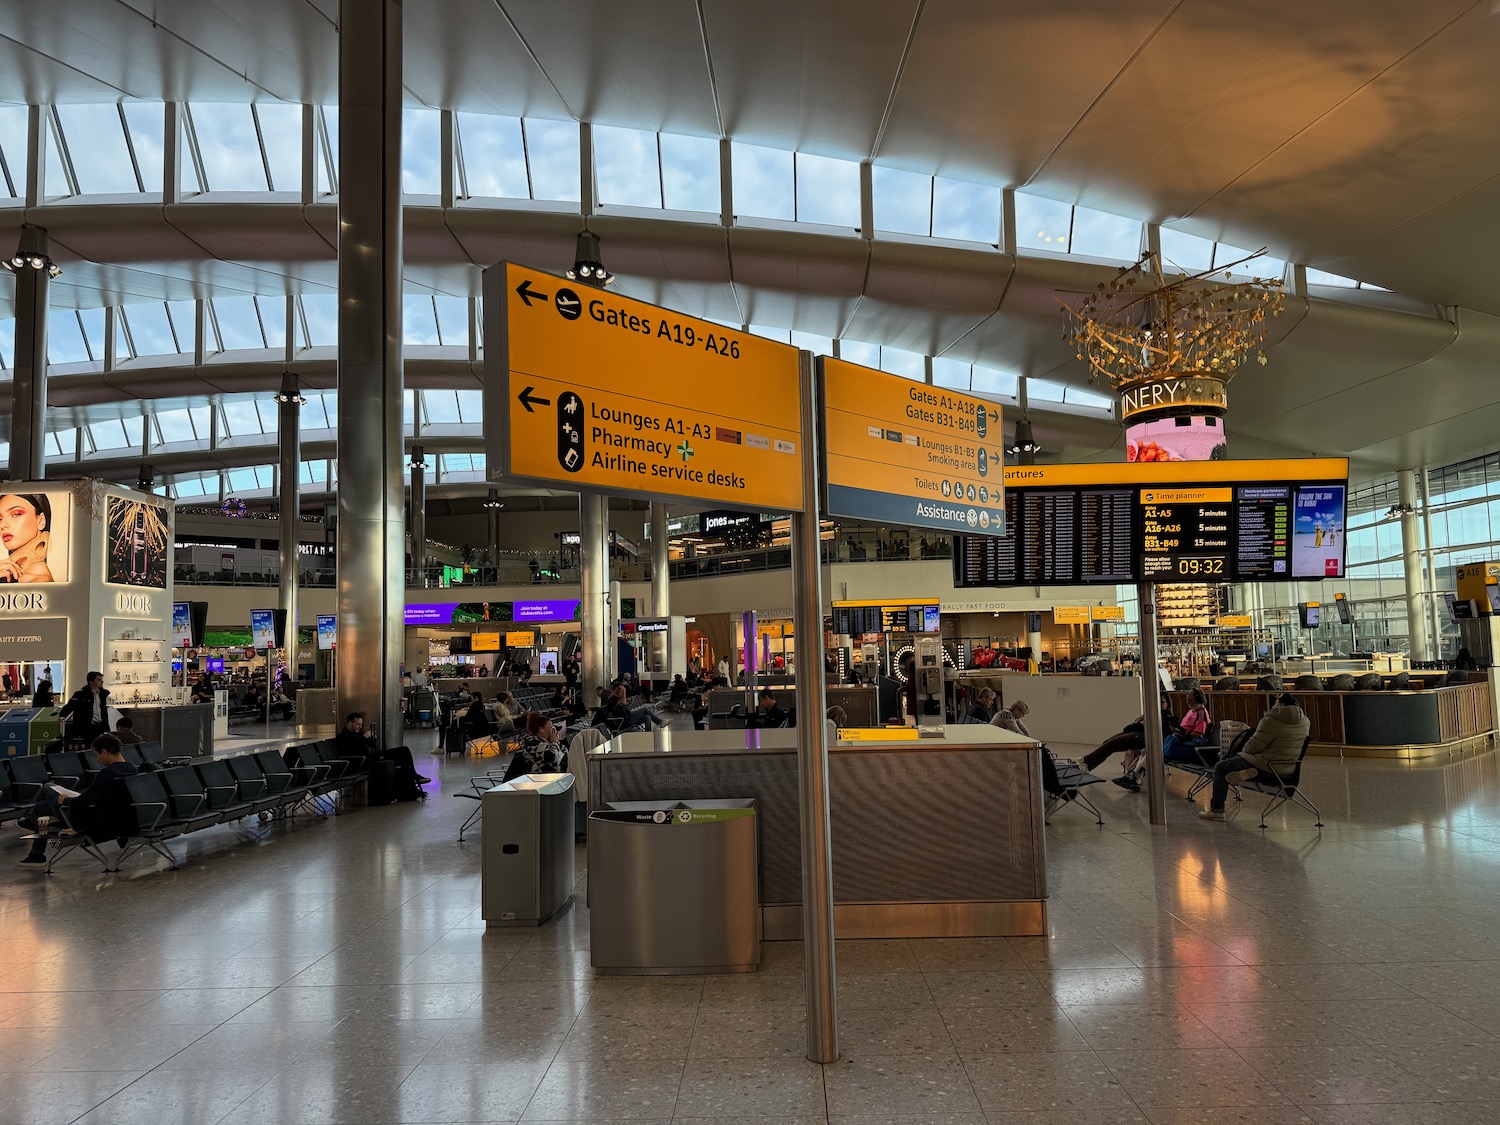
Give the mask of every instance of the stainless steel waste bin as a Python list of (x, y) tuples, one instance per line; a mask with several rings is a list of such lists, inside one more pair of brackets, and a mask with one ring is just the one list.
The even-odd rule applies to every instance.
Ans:
[(606, 803), (590, 815), (589, 838), (591, 962), (600, 974), (688, 974), (754, 972), (761, 959), (757, 835), (754, 799)]
[(489, 927), (540, 925), (568, 904), (574, 891), (574, 776), (570, 774), (525, 775), (492, 788), (482, 795), (482, 916)]

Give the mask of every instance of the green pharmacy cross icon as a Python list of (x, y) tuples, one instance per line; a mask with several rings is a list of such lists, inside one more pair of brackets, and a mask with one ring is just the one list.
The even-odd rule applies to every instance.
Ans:
[(695, 452), (695, 451), (685, 438), (681, 444), (677, 447), (677, 451), (685, 464)]

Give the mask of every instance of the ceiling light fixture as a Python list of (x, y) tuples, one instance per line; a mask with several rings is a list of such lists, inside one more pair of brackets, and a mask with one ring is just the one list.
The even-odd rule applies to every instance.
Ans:
[(1032, 426), (1028, 416), (1023, 415), (1016, 423), (1012, 442), (1005, 446), (1005, 452), (1012, 456), (1033, 456), (1041, 451), (1041, 446), (1035, 439)]
[(300, 392), (298, 378), (293, 372), (288, 371), (284, 373), (281, 387), (274, 397), (275, 401), (282, 404), (293, 403), (304, 406), (308, 400)]
[(410, 467), (413, 469), (424, 469), (429, 466), (425, 458), (425, 451), (424, 447), (418, 446), (414, 446), (411, 452)]
[(597, 235), (586, 229), (577, 236), (575, 255), (575, 261), (572, 267), (566, 271), (566, 276), (570, 279), (601, 288), (611, 284), (615, 279), (613, 274), (605, 268), (601, 261), (600, 241)]
[(490, 488), (487, 497), (483, 502), (483, 506), (488, 509), (499, 509), (504, 507), (496, 488)]
[(8, 259), (0, 260), (0, 265), (14, 273), (29, 269), (46, 272), (49, 278), (58, 278), (63, 271), (51, 258), (48, 252), (47, 234), (45, 229), (31, 224), (22, 224), (19, 244), (15, 253)]

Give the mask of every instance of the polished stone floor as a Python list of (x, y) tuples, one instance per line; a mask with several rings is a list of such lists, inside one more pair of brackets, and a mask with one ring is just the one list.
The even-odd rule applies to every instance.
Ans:
[(799, 947), (772, 944), (759, 975), (700, 979), (592, 979), (580, 852), (580, 902), (539, 932), (486, 932), (478, 915), (478, 842), (456, 843), (456, 828), (472, 806), (451, 796), (473, 768), (422, 754), (437, 779), (431, 800), (276, 828), (258, 841), (221, 827), (176, 844), (186, 863), (174, 873), (146, 856), (115, 877), (73, 858), (50, 877), (8, 864), (0, 879), (0, 1122), (231, 1123), (755, 1120), (853, 1125), (1091, 1125), (1211, 1123), (1433, 1125), (1500, 1121), (1500, 781), (1493, 752), (1438, 767), (1321, 759), (1308, 765), (1309, 786), (1328, 823), (1320, 834), (1298, 809), (1259, 829), (1251, 803), (1224, 824), (1199, 823), (1176, 781), (1165, 831), (1145, 823), (1145, 797), (1098, 785), (1106, 827), (1064, 811), (1050, 829), (1051, 931), (1049, 938), (840, 943), (841, 1061), (823, 1068), (805, 1061)]

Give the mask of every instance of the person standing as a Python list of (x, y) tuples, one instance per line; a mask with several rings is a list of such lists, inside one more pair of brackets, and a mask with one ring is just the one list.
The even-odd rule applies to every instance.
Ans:
[(109, 733), (108, 712), (109, 691), (104, 687), (104, 678), (101, 672), (91, 671), (86, 676), (86, 685), (75, 693), (59, 712), (59, 718), (71, 719), (71, 728), (74, 738), (90, 744), (100, 735)]

